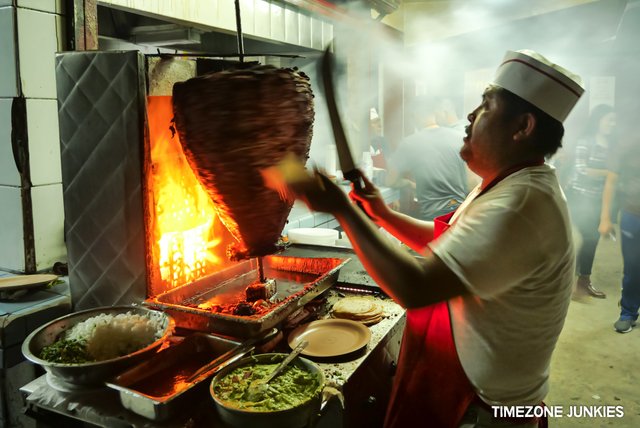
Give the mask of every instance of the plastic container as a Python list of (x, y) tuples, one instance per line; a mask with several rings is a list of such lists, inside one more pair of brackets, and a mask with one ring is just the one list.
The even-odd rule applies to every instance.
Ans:
[(294, 243), (312, 245), (316, 245), (335, 246), (336, 240), (339, 239), (339, 233), (337, 230), (326, 228), (295, 228), (288, 231), (289, 242)]

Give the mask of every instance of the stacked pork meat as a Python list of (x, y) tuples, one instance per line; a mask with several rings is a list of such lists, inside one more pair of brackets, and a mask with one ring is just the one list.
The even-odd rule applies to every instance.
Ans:
[(228, 250), (230, 258), (237, 259), (267, 255), (274, 252), (292, 205), (290, 201), (283, 200), (276, 191), (265, 187), (260, 171), (275, 165), (291, 152), (304, 163), (308, 158), (314, 114), (312, 93), (308, 76), (294, 69), (286, 69), (269, 66), (258, 66), (254, 68), (219, 72), (193, 78), (185, 82), (175, 84), (173, 90), (173, 104), (175, 125), (186, 156), (192, 168), (216, 205), (221, 220), (239, 243)]

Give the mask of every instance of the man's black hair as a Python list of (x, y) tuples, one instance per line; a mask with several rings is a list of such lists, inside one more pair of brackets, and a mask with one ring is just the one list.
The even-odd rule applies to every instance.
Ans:
[(503, 88), (498, 88), (497, 92), (503, 99), (507, 105), (506, 110), (511, 118), (521, 114), (530, 113), (536, 118), (536, 126), (533, 135), (535, 142), (531, 147), (536, 153), (549, 159), (558, 149), (562, 147), (562, 140), (565, 131), (562, 123), (529, 102)]

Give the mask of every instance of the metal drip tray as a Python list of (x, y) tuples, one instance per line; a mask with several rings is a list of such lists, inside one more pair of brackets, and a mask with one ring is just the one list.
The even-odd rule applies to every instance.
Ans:
[(264, 312), (245, 316), (219, 311), (221, 305), (233, 304), (244, 300), (246, 287), (259, 280), (258, 262), (254, 259), (239, 263), (231, 267), (191, 283), (150, 298), (145, 301), (145, 305), (159, 308), (173, 316), (177, 326), (192, 330), (211, 332), (237, 337), (251, 337), (278, 324), (288, 316), (336, 283), (340, 268), (348, 262), (350, 258), (318, 258), (271, 255), (263, 258), (264, 273), (266, 278), (276, 280), (276, 292), (268, 304), (268, 309)]

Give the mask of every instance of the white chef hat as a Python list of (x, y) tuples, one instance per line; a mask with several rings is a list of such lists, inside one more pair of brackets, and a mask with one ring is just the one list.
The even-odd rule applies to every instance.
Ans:
[(370, 108), (370, 120), (372, 121), (380, 118), (375, 108)]
[(493, 84), (501, 87), (524, 99), (559, 121), (563, 122), (584, 92), (580, 77), (558, 65), (551, 62), (541, 55), (533, 51), (527, 50), (507, 51), (502, 63), (498, 68)]

